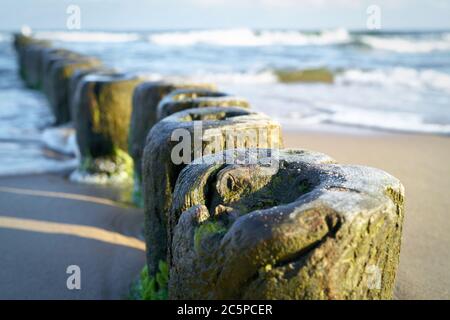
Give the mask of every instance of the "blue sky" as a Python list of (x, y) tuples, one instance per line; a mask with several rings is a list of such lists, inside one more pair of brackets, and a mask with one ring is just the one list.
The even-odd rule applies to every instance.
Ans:
[(67, 16), (66, 9), (71, 3), (81, 7), (81, 29), (112, 30), (211, 28), (238, 28), (242, 27), (315, 29), (332, 28), (364, 29), (366, 25), (366, 10), (369, 5), (376, 4), (381, 8), (381, 25), (383, 29), (450, 29), (450, 0), (322, 0), (2, 0), (0, 6), (0, 29), (5, 30), (19, 29), (21, 25), (26, 24), (35, 29), (65, 29)]

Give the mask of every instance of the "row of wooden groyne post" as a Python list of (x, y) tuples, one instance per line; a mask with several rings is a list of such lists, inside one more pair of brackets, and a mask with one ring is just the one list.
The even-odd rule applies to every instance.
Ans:
[(325, 154), (301, 149), (283, 149), (280, 124), (263, 114), (253, 111), (247, 100), (219, 91), (214, 84), (155, 81), (116, 71), (103, 65), (99, 59), (56, 47), (49, 42), (18, 34), (13, 38), (21, 75), (28, 87), (41, 90), (47, 97), (57, 125), (73, 122), (81, 158), (77, 175), (96, 176), (121, 184), (131, 177), (134, 181), (137, 204), (142, 203), (145, 211), (145, 232), (148, 272), (153, 276), (157, 274), (159, 261), (167, 262), (170, 272), (168, 291), (171, 299), (388, 299), (392, 297), (399, 258), (403, 217), (403, 187), (397, 179), (380, 170), (362, 166), (341, 165)]

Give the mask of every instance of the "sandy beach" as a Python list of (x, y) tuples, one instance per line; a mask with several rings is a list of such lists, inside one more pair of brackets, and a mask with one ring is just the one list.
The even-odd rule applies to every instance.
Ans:
[[(0, 276), (0, 298), (115, 299), (124, 298), (131, 282), (145, 263), (143, 243), (141, 239), (142, 211), (128, 207), (119, 201), (122, 193), (115, 189), (77, 184), (67, 181), (64, 174), (48, 174), (0, 178), (0, 247), (2, 254), (2, 272)], [(298, 147), (320, 151), (329, 154), (341, 163), (369, 165), (383, 169), (399, 178), (404, 184), (406, 191), (406, 206), (401, 257), (395, 293), (395, 299), (450, 299), (450, 254), (449, 213), (450, 167), (446, 163), (450, 156), (450, 139), (445, 137), (418, 135), (322, 133), (318, 132), (284, 132), (286, 147)], [(72, 264), (80, 265), (82, 272), (82, 290), (69, 291), (66, 287), (66, 267)]]
[[(220, 1), (180, 0), (176, 2), (152, 1), (123, 6), (103, 0), (92, 1), (81, 0), (77, 4), (32, 5), (30, 1), (6, 1), (0, 23), (0, 300), (167, 300), (215, 299), (450, 300), (450, 26), (448, 16), (449, 0), (431, 1), (426, 5), (395, 0), (395, 5), (357, 1)], [(266, 170), (264, 163), (241, 168), (236, 164), (186, 166), (199, 155), (198, 145), (205, 155), (236, 148), (279, 148), (283, 139), (284, 148), (310, 150), (316, 152), (281, 151), (283, 163), (278, 171)]]
[(284, 132), (285, 143), (286, 147), (300, 147), (323, 152), (331, 156), (341, 163), (350, 164), (361, 164), (380, 168), (399, 178), (405, 186), (406, 194), (406, 206), (403, 233), (402, 248), (395, 292), (395, 299), (450, 299), (450, 232), (450, 221), (449, 217), (450, 199), (449, 195), (450, 185), (450, 167), (447, 162), (450, 157), (450, 139), (445, 137), (422, 135), (394, 134), (370, 134), (352, 135), (344, 133), (294, 132)]
[[(0, 299), (122, 299), (127, 296), (131, 282), (138, 274), (145, 263), (144, 244), (142, 238), (143, 211), (123, 205), (120, 190), (102, 187), (70, 183), (63, 174), (46, 174), (0, 178), (0, 252), (2, 253), (0, 279)], [(81, 271), (81, 290), (68, 290), (66, 282), (69, 275), (65, 271), (69, 265), (78, 265)]]

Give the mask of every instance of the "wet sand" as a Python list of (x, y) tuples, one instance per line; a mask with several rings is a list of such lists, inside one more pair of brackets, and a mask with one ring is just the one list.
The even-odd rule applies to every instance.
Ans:
[[(0, 177), (0, 299), (121, 299), (126, 297), (132, 280), (138, 275), (145, 262), (144, 242), (142, 240), (143, 210), (134, 209), (116, 201), (121, 198), (120, 192), (114, 189), (70, 183), (60, 174)], [(66, 270), (69, 265), (79, 265), (81, 272), (81, 290), (68, 290), (66, 283), (68, 276)]]
[(422, 135), (370, 134), (354, 135), (339, 133), (299, 132), (301, 133), (284, 132), (285, 142), (286, 147), (299, 147), (324, 152), (335, 158), (339, 162), (347, 164), (361, 164), (380, 168), (399, 178), (405, 186), (406, 194), (406, 206), (401, 255), (395, 293), (396, 299), (450, 299), (450, 138), (444, 137)]

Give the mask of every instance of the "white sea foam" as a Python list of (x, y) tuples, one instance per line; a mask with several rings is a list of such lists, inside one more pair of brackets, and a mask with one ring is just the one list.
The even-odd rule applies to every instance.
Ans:
[(132, 184), (131, 179), (127, 173), (121, 173), (113, 176), (109, 176), (105, 174), (93, 174), (87, 173), (78, 169), (77, 169), (71, 173), (69, 177), (69, 180), (74, 182), (86, 184), (107, 185), (115, 185)]
[[(57, 150), (55, 139), (51, 139), (52, 134), (46, 133), (42, 133), (42, 128), (47, 127), (53, 120), (46, 102), (44, 96), (34, 91), (12, 87), (7, 89), (0, 89), (0, 100), (4, 102), (0, 107), (0, 176), (4, 175), (21, 174), (35, 174), (49, 172), (58, 172), (64, 170), (77, 168), (78, 160), (74, 158), (55, 154), (47, 149)], [(65, 145), (65, 142), (60, 141), (60, 146)], [(13, 77), (8, 80), (14, 81)]]
[(361, 37), (361, 41), (365, 44), (375, 49), (378, 49), (400, 53), (428, 53), (434, 51), (450, 51), (450, 34), (444, 34), (441, 38), (435, 39), (409, 39), (397, 37), (388, 37), (366, 36)]
[[(450, 41), (450, 34), (361, 35), (343, 30), (309, 33), (294, 31), (253, 31), (249, 29), (192, 31), (153, 33), (113, 32), (37, 32), (38, 36), (66, 42), (63, 47), (98, 56), (109, 65), (124, 71), (138, 72), (151, 72), (150, 78), (154, 80), (175, 78), (181, 81), (208, 82), (217, 83), (220, 90), (248, 98), (254, 110), (263, 112), (282, 123), (283, 127), (294, 129), (315, 128), (367, 128), (427, 133), (450, 134), (450, 62), (446, 55)], [(4, 102), (0, 106), (0, 174), (38, 173), (76, 168), (78, 164), (75, 136), (69, 127), (48, 128), (53, 121), (47, 100), (41, 93), (25, 89), (17, 77), (16, 62), (11, 49), (9, 33), (1, 32), (0, 37), (0, 100)], [(314, 83), (280, 83), (276, 74), (276, 68), (296, 71), (317, 66), (335, 70), (351, 66), (351, 69), (335, 72), (334, 84)], [(71, 179), (89, 183), (112, 183), (106, 175), (91, 176), (76, 170)], [(361, 41), (374, 50), (361, 50)], [(113, 177), (120, 182), (128, 177)], [(400, 67), (391, 67), (395, 60)], [(431, 69), (423, 69), (417, 66), (426, 66)], [(207, 44), (201, 47), (194, 47), (199, 44)], [(339, 44), (358, 44), (350, 46)], [(112, 46), (108, 43), (120, 43)]]
[(43, 131), (41, 135), (41, 139), (43, 143), (46, 147), (55, 151), (64, 154), (79, 157), (79, 151), (78, 146), (76, 140), (76, 133), (74, 128), (70, 125), (63, 125), (65, 126), (47, 128)]
[(325, 122), (343, 125), (348, 125), (360, 127), (387, 130), (391, 131), (406, 132), (433, 133), (434, 134), (450, 134), (450, 125), (444, 124), (426, 123), (420, 115), (406, 112), (387, 112), (372, 110), (365, 110), (354, 108), (347, 106), (339, 106), (335, 113), (331, 114)]
[(293, 130), (297, 130), (311, 127), (320, 128), (331, 125), (335, 128), (337, 124), (343, 128), (362, 128), (386, 131), (411, 132), (441, 134), (450, 134), (450, 127), (447, 108), (449, 100), (440, 102), (440, 108), (434, 100), (449, 96), (445, 93), (438, 93), (430, 95), (428, 90), (424, 90), (420, 95), (416, 90), (406, 90), (401, 86), (380, 87), (360, 82), (353, 83), (349, 85), (337, 82), (333, 85), (319, 84), (304, 84), (300, 83), (287, 85), (282, 83), (251, 85), (247, 84), (236, 84), (222, 85), (221, 87), (238, 95), (248, 97), (253, 109), (267, 114), (281, 123), (283, 127)]
[[(0, 137), (0, 152), (2, 156), (0, 158), (0, 176), (4, 175), (35, 174), (50, 172), (57, 172), (75, 169), (78, 165), (78, 161), (77, 157), (73, 156), (76, 152), (76, 143), (74, 140), (75, 135), (68, 129), (54, 128), (45, 129), (39, 136), (39, 130), (34, 130), (30, 137), (30, 131), (21, 129), (14, 130), (8, 129)], [(49, 149), (58, 152), (55, 154), (45, 149)]]
[[(341, 28), (337, 29), (325, 30), (318, 32), (304, 32), (293, 30), (278, 31), (270, 30), (257, 31), (247, 28), (239, 29), (222, 29), (161, 32), (152, 33), (147, 35), (147, 40), (153, 44), (167, 46), (190, 46), (200, 44), (219, 46), (270, 46), (274, 45), (293, 46), (316, 46), (352, 43), (356, 40), (372, 48), (400, 53), (428, 53), (434, 51), (450, 51), (450, 33), (445, 33), (437, 37), (417, 39), (397, 36), (382, 36), (372, 35), (356, 36)], [(65, 42), (98, 43), (122, 43), (138, 41), (146, 37), (144, 35), (134, 32), (105, 32), (83, 31), (38, 31), (33, 35), (38, 38)], [(1, 33), (0, 41), (10, 40), (10, 34)]]
[(420, 115), (406, 112), (388, 112), (355, 108), (348, 105), (329, 105), (327, 108), (335, 110), (332, 112), (320, 113), (310, 116), (306, 116), (301, 112), (290, 112), (284, 117), (278, 119), (283, 126), (291, 129), (320, 128), (323, 130), (328, 125), (337, 125), (343, 128), (348, 128), (373, 129), (377, 131), (410, 132), (432, 134), (441, 134), (450, 135), (450, 125), (446, 124), (427, 123)]
[[(431, 89), (450, 93), (450, 74), (429, 69), (419, 70), (408, 68), (395, 67), (397, 68), (371, 70), (351, 69), (336, 73), (335, 78), (336, 85), (362, 85), (392, 87), (407, 87), (417, 89)], [(278, 82), (278, 78), (274, 71), (269, 70), (265, 70), (260, 72), (239, 72), (217, 73), (198, 73), (188, 77), (193, 80), (218, 83), (219, 84), (268, 84)]]
[(40, 144), (33, 142), (23, 142), (17, 143), (16, 141), (4, 142), (0, 142), (0, 150), (2, 155), (0, 158), (0, 176), (5, 175), (34, 174), (49, 172), (58, 172), (64, 170), (72, 169), (76, 168), (78, 164), (78, 160), (74, 158), (59, 159), (50, 157), (42, 147)]
[(58, 172), (75, 169), (77, 166), (78, 162), (76, 159), (66, 160), (65, 161), (44, 159), (40, 158), (36, 158), (34, 159), (23, 159), (25, 160), (18, 163), (11, 164), (7, 166), (3, 165), (4, 164), (0, 165), (0, 176), (15, 175), (38, 174), (45, 173)]
[(149, 35), (149, 41), (155, 44), (173, 46), (189, 46), (199, 44), (206, 44), (220, 46), (261, 46), (282, 45), (293, 46), (342, 44), (351, 41), (351, 37), (345, 29), (340, 29), (325, 31), (318, 33), (305, 33), (297, 31), (262, 31), (258, 32), (250, 29), (243, 28), (241, 29), (225, 29), (198, 31), (187, 31), (160, 33)]
[(129, 33), (107, 32), (94, 32), (62, 31), (41, 31), (34, 34), (36, 38), (67, 42), (90, 42), (99, 43), (112, 42), (116, 43), (131, 42), (138, 41), (140, 38), (139, 34), (135, 33)]
[(11, 41), (11, 35), (8, 33), (9, 34), (5, 33), (0, 33), (0, 42), (5, 42), (9, 41), (7, 42)]
[(384, 70), (379, 69), (375, 70), (369, 70), (351, 69), (343, 72), (336, 77), (336, 82), (339, 84), (357, 84), (391, 86), (403, 86), (418, 89), (432, 89), (441, 91), (450, 92), (450, 75), (445, 73), (429, 69), (419, 70), (408, 68), (399, 68), (386, 69)]
[[(191, 80), (206, 82), (210, 82), (220, 84), (224, 83), (227, 84), (258, 84), (273, 83), (277, 82), (277, 77), (273, 72), (269, 71), (264, 71), (260, 72), (240, 72), (218, 73), (200, 73), (194, 74), (188, 78)], [(181, 79), (176, 79), (179, 81)]]

